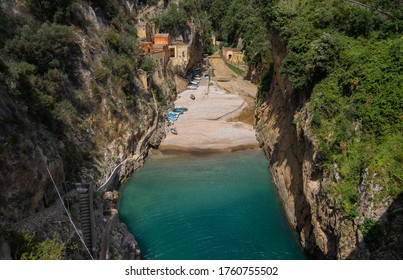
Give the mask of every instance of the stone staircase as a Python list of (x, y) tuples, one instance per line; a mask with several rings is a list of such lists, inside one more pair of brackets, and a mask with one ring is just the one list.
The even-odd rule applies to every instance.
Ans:
[(81, 228), (83, 236), (84, 241), (89, 250), (92, 252), (94, 248), (94, 221), (93, 217), (92, 198), (92, 191), (89, 184), (81, 184), (76, 188), (79, 193), (79, 202), (80, 218)]

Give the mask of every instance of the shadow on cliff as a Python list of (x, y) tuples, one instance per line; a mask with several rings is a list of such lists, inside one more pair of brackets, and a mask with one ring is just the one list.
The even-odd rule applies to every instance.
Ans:
[[(304, 183), (303, 172), (303, 162), (311, 160), (309, 157), (313, 152), (313, 147), (306, 141), (298, 135), (294, 121), (294, 114), (306, 102), (307, 98), (304, 94), (300, 95), (295, 93), (290, 86), (286, 85), (286, 88), (283, 92), (274, 78), (274, 82), (271, 89), (271, 93), (268, 99), (271, 104), (276, 104), (276, 108), (271, 112), (271, 117), (276, 119), (275, 123), (272, 128), (274, 131), (278, 130), (278, 137), (269, 157), (273, 176), (281, 176), (274, 166), (288, 166), (289, 170), (289, 182), (285, 183), (289, 186), (289, 191), (292, 195), (294, 199), (293, 203), (294, 213), (288, 213), (288, 216), (293, 215), (295, 218), (295, 228), (300, 238), (305, 251), (306, 256), (310, 259), (324, 259), (331, 258), (331, 256), (325, 256), (317, 246), (313, 234), (311, 208), (303, 188)], [(321, 176), (320, 172), (315, 172), (310, 176)], [(319, 178), (308, 178), (312, 180), (316, 180)], [(287, 186), (278, 186), (279, 189)], [(289, 217), (292, 221), (294, 217)], [(287, 202), (282, 203), (287, 204)]]
[[(266, 104), (270, 104), (267, 117), (271, 122), (270, 130), (277, 134), (277, 138), (273, 147), (265, 147), (266, 156), (269, 158), (273, 179), (283, 177), (282, 180), (277, 180), (276, 184), (283, 201), (287, 215), (295, 227), (307, 257), (311, 259), (334, 259), (336, 255), (336, 242), (330, 242), (338, 237), (327, 238), (327, 252), (325, 253), (319, 249), (313, 230), (310, 201), (316, 198), (310, 197), (308, 199), (304, 189), (304, 180), (320, 181), (322, 176), (321, 170), (316, 170), (312, 161), (314, 150), (310, 141), (306, 141), (303, 135), (299, 135), (294, 119), (294, 115), (301, 109), (310, 98), (311, 92), (311, 88), (301, 91), (294, 90), (287, 78), (282, 76), (279, 72), (283, 61), (287, 54), (286, 44), (278, 35), (274, 29), (270, 29), (269, 35), (273, 53), (273, 67), (271, 70), (272, 78), (266, 83), (270, 83), (270, 87), (264, 97)], [(307, 172), (310, 177), (304, 179), (304, 162), (312, 163), (311, 172)], [(284, 190), (288, 189), (289, 194)]]
[[(319, 235), (315, 237), (314, 224), (323, 221), (324, 217), (316, 217), (317, 221), (313, 222), (311, 214), (311, 205), (314, 200), (322, 199), (320, 192), (316, 198), (306, 196), (309, 190), (303, 190), (308, 181), (322, 181), (322, 173), (320, 169), (315, 170), (315, 162), (312, 162), (314, 149), (310, 141), (305, 140), (303, 135), (299, 135), (294, 120), (294, 116), (308, 100), (310, 96), (293, 91), (289, 85), (285, 84), (285, 90), (281, 90), (281, 87), (274, 78), (270, 91), (270, 95), (266, 98), (269, 104), (276, 104), (269, 114), (269, 118), (274, 120), (271, 130), (278, 131), (278, 136), (274, 145), (271, 149), (272, 153), (268, 155), (273, 176), (277, 178), (289, 174), (291, 175), (284, 182), (280, 181), (277, 185), (281, 198), (289, 201), (283, 201), (285, 210), (291, 221), (294, 220), (295, 229), (299, 236), (307, 257), (311, 259), (336, 259), (339, 253), (339, 240), (340, 236), (329, 228), (329, 223), (323, 223), (323, 229), (326, 235), (321, 242), (326, 242), (326, 252), (322, 251), (317, 244)], [(403, 192), (394, 201), (378, 221), (365, 221), (362, 230), (365, 239), (357, 245), (346, 259), (403, 259)], [(281, 194), (281, 190), (288, 186), (294, 201)], [(305, 171), (304, 162), (311, 162), (311, 172)], [(290, 203), (293, 203), (293, 213), (290, 212), (291, 207)], [(287, 186), (281, 186), (282, 182)]]
[(403, 193), (401, 193), (388, 208), (378, 221), (374, 223), (368, 222), (363, 224), (365, 228), (362, 231), (364, 236), (364, 240), (358, 244), (352, 253), (348, 257), (348, 259), (367, 259), (390, 260), (403, 260)]

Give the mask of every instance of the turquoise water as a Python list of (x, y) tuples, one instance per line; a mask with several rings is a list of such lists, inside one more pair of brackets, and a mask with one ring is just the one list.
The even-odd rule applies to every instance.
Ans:
[(226, 154), (219, 154), (207, 156), (162, 155), (150, 156), (141, 170), (133, 175), (127, 184), (122, 186), (119, 207), (120, 219), (127, 224), (129, 231), (135, 235), (142, 251), (142, 259), (186, 259), (193, 260), (236, 259), (303, 259), (304, 257), (295, 235), (287, 221), (280, 204), (267, 167), (268, 163), (261, 151), (242, 151)]

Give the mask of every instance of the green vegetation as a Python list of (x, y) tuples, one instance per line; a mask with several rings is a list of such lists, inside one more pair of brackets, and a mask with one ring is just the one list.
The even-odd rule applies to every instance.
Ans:
[[(308, 106), (311, 117), (311, 124), (321, 157), (324, 174), (338, 174), (339, 180), (326, 187), (327, 194), (334, 197), (347, 218), (353, 218), (359, 215), (356, 204), (361, 197), (358, 189), (364, 178), (368, 181), (382, 186), (382, 190), (375, 195), (375, 200), (379, 201), (386, 197), (396, 198), (403, 190), (402, 150), (403, 84), (403, 36), (403, 7), (398, 0), (368, 0), (364, 2), (375, 9), (369, 10), (345, 1), (318, 0), (314, 1), (292, 0), (223, 0), (203, 0), (200, 5), (207, 11), (215, 33), (224, 40), (225, 45), (242, 48), (249, 66), (256, 70), (263, 66), (261, 83), (259, 87), (258, 104), (264, 103), (268, 95), (273, 73), (269, 37), (271, 33), (279, 34), (286, 45), (288, 52), (279, 72), (289, 80), (295, 89), (295, 93), (310, 97)], [(383, 11), (380, 15), (376, 9)]]
[(5, 59), (5, 69), (1, 77), (2, 83), (15, 98), (25, 103), (31, 116), (45, 124), (50, 128), (58, 131), (58, 121), (60, 118), (53, 114), (55, 107), (63, 98), (67, 93), (64, 89), (69, 76), (74, 76), (74, 69), (77, 62), (79, 51), (79, 47), (75, 41), (75, 37), (71, 29), (64, 25), (44, 23), (36, 30), (27, 25), (22, 26), (14, 36), (6, 41), (3, 51)]
[(377, 222), (372, 219), (365, 219), (363, 224), (359, 227), (364, 237), (364, 240), (369, 244), (369, 248), (371, 251), (376, 250), (380, 246), (382, 242), (385, 242), (386, 237), (384, 232), (382, 228)]
[(265, 70), (265, 71), (261, 79), (258, 89), (257, 100), (256, 99), (257, 106), (259, 106), (265, 102), (267, 100), (273, 77), (273, 64), (270, 64), (269, 68)]
[[(73, 178), (78, 166), (82, 165), (88, 159), (89, 151), (93, 147), (88, 138), (87, 145), (81, 143), (87, 136), (89, 124), (84, 127), (79, 124), (86, 122), (89, 115), (96, 116), (100, 101), (105, 98), (106, 92), (113, 91), (124, 96), (124, 106), (132, 111), (136, 110), (136, 99), (139, 91), (135, 73), (141, 64), (134, 18), (126, 13), (125, 9), (117, 0), (93, 1), (86, 3), (74, 0), (64, 1), (36, 1), (28, 0), (22, 13), (13, 14), (0, 8), (0, 84), (21, 111), (27, 120), (21, 123), (21, 128), (29, 124), (33, 131), (42, 126), (63, 143), (59, 152), (63, 157), (65, 170), (69, 179)], [(89, 36), (90, 28), (81, 5), (92, 5), (98, 16), (104, 16), (104, 22), (107, 27), (106, 32), (100, 32), (94, 36)], [(87, 97), (82, 69), (88, 69), (93, 78), (91, 84), (92, 98)], [(94, 49), (100, 49), (105, 46), (102, 50), (102, 62), (93, 67), (84, 58), (94, 59), (96, 54), (92, 53)], [(91, 55), (85, 54), (86, 46), (91, 47)], [(115, 112), (122, 112), (121, 107)], [(78, 133), (83, 133), (78, 137), (82, 140), (77, 139)], [(24, 13), (30, 12), (31, 17)]]
[(271, 51), (270, 44), (267, 44), (268, 40), (267, 32), (264, 22), (260, 16), (259, 8), (251, 1), (233, 0), (229, 5), (227, 13), (223, 19), (222, 24), (222, 36), (226, 42), (233, 46), (237, 46), (240, 38), (242, 41), (241, 48), (245, 54), (245, 61), (250, 64), (259, 64), (268, 66), (271, 59)]
[(105, 39), (108, 44), (116, 50), (118, 50), (120, 45), (121, 40), (121, 36), (114, 26), (110, 26), (112, 27), (109, 27), (105, 35)]
[(104, 14), (107, 18), (108, 19), (112, 20), (118, 16), (119, 16), (120, 11), (119, 10), (119, 1), (117, 0), (98, 0), (93, 2), (95, 3), (93, 4), (99, 5)]
[(237, 47), (239, 38), (243, 40), (241, 47), (245, 54), (246, 61), (251, 64), (268, 66), (271, 59), (271, 51), (266, 30), (264, 21), (260, 15), (260, 9), (256, 5), (255, 1), (231, 0), (204, 0), (200, 1), (188, 0), (181, 0), (178, 5), (174, 4), (169, 5), (168, 9), (157, 19), (157, 24), (161, 32), (168, 32), (174, 35), (182, 35), (185, 39), (190, 31), (189, 22), (193, 21), (196, 29), (199, 33), (206, 53), (212, 53), (211, 37), (214, 33), (223, 38), (228, 46)]
[(76, 38), (71, 28), (63, 25), (44, 23), (39, 29), (33, 30), (29, 25), (24, 25), (17, 36), (7, 41), (4, 49), (5, 53), (16, 60), (20, 60), (35, 66), (39, 74), (44, 74), (50, 69), (59, 69), (65, 72), (72, 71), (76, 59), (79, 54), (79, 48), (76, 42)]
[(240, 47), (245, 55), (245, 60), (251, 65), (265, 65), (267, 68), (271, 60), (271, 49), (268, 43), (268, 34), (265, 23), (262, 17), (260, 8), (255, 1), (250, 0), (246, 1), (240, 0), (205, 0), (200, 2), (200, 8), (206, 12), (206, 16), (214, 31), (218, 36), (224, 40), (227, 46)]
[(212, 35), (212, 24), (210, 20), (210, 17), (204, 6), (204, 1), (181, 0), (178, 5), (173, 3), (168, 6), (167, 10), (155, 20), (160, 32), (170, 33), (171, 35), (176, 36), (182, 35), (185, 42), (190, 41), (191, 27), (191, 21), (199, 36), (203, 45), (205, 53), (212, 53), (211, 37)]
[(150, 57), (146, 56), (148, 57), (144, 57), (143, 61), (140, 68), (146, 72), (149, 77), (152, 77), (154, 74), (156, 70), (156, 63), (154, 59)]
[(108, 78), (111, 72), (110, 69), (107, 68), (103, 66), (99, 66), (99, 67), (94, 68), (94, 73), (95, 79), (99, 82), (105, 82)]
[(169, 33), (174, 35), (178, 35), (182, 33), (182, 30), (187, 29), (187, 26), (190, 19), (188, 15), (184, 9), (175, 4), (173, 4), (168, 7), (167, 11), (163, 14), (161, 16), (158, 21), (160, 30), (160, 32), (164, 32)]
[(37, 19), (43, 22), (47, 21), (51, 22), (64, 23), (68, 21), (74, 8), (73, 4), (74, 0), (44, 0), (40, 1), (30, 0), (26, 0), (26, 5), (33, 15), (37, 17)]
[[(395, 197), (403, 191), (402, 176), (402, 154), (395, 151), (402, 151), (402, 93), (403, 79), (401, 74), (403, 62), (403, 38), (400, 33), (402, 18), (393, 18), (383, 21), (374, 13), (346, 3), (335, 3), (331, 1), (320, 1), (310, 2), (294, 0), (290, 3), (285, 1), (277, 1), (271, 10), (273, 17), (268, 24), (273, 27), (286, 39), (289, 52), (283, 63), (281, 73), (287, 76), (297, 92), (312, 92), (309, 109), (313, 116), (311, 126), (315, 130), (323, 166), (325, 172), (339, 172), (340, 180), (327, 188), (329, 193), (338, 199), (339, 205), (345, 212), (346, 217), (352, 218), (358, 215), (356, 204), (359, 198), (358, 187), (361, 183), (365, 173), (378, 174), (373, 181), (385, 187), (376, 199), (387, 196)], [(396, 29), (388, 28), (390, 21), (395, 23)]]
[(58, 235), (55, 233), (52, 239), (43, 239), (45, 240), (38, 239), (36, 235), (27, 232), (7, 231), (3, 231), (2, 234), (8, 242), (9, 242), (13, 259), (18, 260), (62, 260), (66, 249), (64, 244), (60, 241)]
[[(375, 8), (368, 10), (344, 1), (322, 0), (184, 0), (170, 6), (155, 20), (159, 31), (189, 37), (191, 26), (197, 30), (206, 53), (212, 53), (211, 35), (215, 34), (225, 45), (242, 49), (248, 66), (262, 75), (258, 96), (258, 104), (263, 104), (269, 95), (275, 70), (270, 40), (273, 35), (280, 35), (283, 42), (272, 42), (278, 50), (286, 47), (280, 73), (291, 82), (295, 94), (309, 98), (308, 109), (324, 175), (337, 175), (338, 180), (325, 186), (326, 193), (337, 201), (337, 205), (349, 220), (360, 215), (356, 206), (360, 198), (359, 187), (366, 181), (383, 187), (374, 195), (375, 204), (386, 198), (397, 198), (403, 191), (403, 143), (402, 139), (403, 95), (403, 7), (399, 0), (362, 0)], [(108, 28), (91, 42), (85, 42), (91, 47), (102, 45), (101, 61), (97, 61), (95, 67), (83, 66), (84, 58), (95, 59), (92, 49), (83, 47), (83, 35), (92, 32), (79, 8), (84, 3), (77, 0), (36, 1), (26, 0), (24, 6), (34, 17), (12, 14), (0, 8), (0, 85), (32, 124), (44, 126), (62, 142), (60, 150), (68, 177), (72, 178), (83, 162), (87, 160), (93, 147), (88, 137), (78, 141), (76, 127), (86, 131), (83, 119), (96, 112), (96, 106), (102, 99), (115, 100), (110, 102), (112, 114), (119, 114), (123, 106), (135, 113), (139, 89), (135, 74), (138, 69), (143, 69), (150, 77), (155, 71), (155, 60), (140, 56), (134, 19), (118, 0), (87, 1), (99, 15), (103, 15)], [(50, 240), (38, 241), (33, 245), (34, 235), (15, 236), (18, 258), (38, 259), (42, 256), (58, 258), (63, 255), (63, 246)], [(360, 226), (366, 240), (374, 240), (377, 230), (373, 220), (367, 220)], [(87, 70), (91, 78), (92, 99), (84, 94), (81, 69)], [(116, 96), (110, 96), (112, 92), (119, 92), (125, 100), (123, 105), (118, 104)], [(153, 83), (158, 102), (163, 103), (163, 94)], [(142, 0), (142, 4), (154, 5), (158, 1)], [(21, 118), (14, 122), (21, 126), (27, 125)], [(17, 141), (19, 134), (11, 134), (8, 138)], [(386, 19), (380, 16), (376, 9), (386, 12)], [(243, 75), (237, 68), (229, 66), (234, 72)]]
[(226, 63), (226, 64), (228, 67), (229, 68), (235, 73), (238, 75), (244, 76), (243, 75), (246, 73), (243, 70), (227, 62)]

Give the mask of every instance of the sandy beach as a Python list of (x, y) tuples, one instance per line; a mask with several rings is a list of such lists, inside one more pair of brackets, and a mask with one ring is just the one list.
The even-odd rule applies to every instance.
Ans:
[[(175, 135), (168, 131), (167, 136), (161, 144), (159, 148), (162, 152), (173, 151), (200, 152), (205, 151), (231, 151), (243, 149), (258, 148), (258, 144), (253, 127), (249, 121), (237, 121), (238, 116), (253, 113), (251, 106), (250, 98), (256, 93), (256, 86), (249, 87), (251, 93), (245, 94), (245, 90), (240, 87), (229, 87), (233, 92), (228, 92), (220, 87), (218, 83), (214, 80), (210, 81), (210, 87), (207, 86), (207, 82), (203, 77), (199, 87), (195, 90), (187, 90), (179, 94), (175, 103), (176, 107), (186, 106), (189, 110), (184, 112), (173, 125), (179, 134)], [(250, 83), (234, 75), (232, 81), (225, 82), (234, 85), (238, 82)], [(196, 97), (193, 101), (190, 97), (191, 93)], [(243, 91), (237, 94), (237, 88)]]

